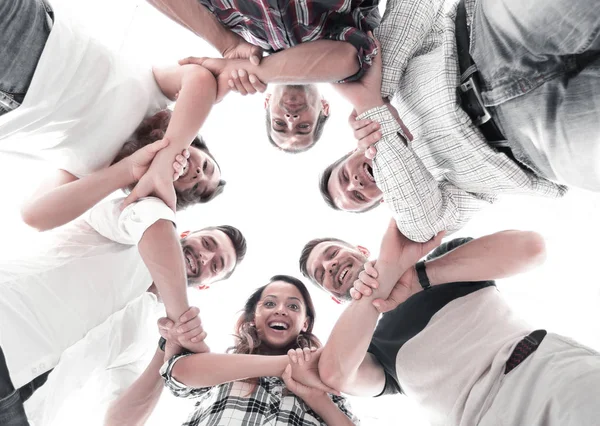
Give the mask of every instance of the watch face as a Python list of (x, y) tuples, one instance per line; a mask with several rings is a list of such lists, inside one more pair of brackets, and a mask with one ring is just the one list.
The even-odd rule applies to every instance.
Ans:
[(164, 352), (166, 343), (166, 339), (163, 337), (162, 336), (159, 340), (158, 346), (160, 349), (160, 350)]

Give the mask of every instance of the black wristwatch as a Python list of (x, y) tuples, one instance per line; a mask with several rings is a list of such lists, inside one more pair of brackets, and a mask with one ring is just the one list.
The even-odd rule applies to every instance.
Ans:
[(419, 282), (423, 290), (427, 290), (431, 288), (431, 284), (428, 278), (426, 271), (425, 265), (425, 261), (418, 261), (420, 262), (416, 263), (415, 268)]
[(159, 349), (164, 352), (165, 351), (166, 339), (163, 337), (162, 336), (159, 340), (158, 345)]

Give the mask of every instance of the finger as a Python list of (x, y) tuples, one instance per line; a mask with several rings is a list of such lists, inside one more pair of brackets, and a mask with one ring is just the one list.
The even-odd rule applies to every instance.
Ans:
[(160, 336), (168, 340), (169, 339), (171, 338), (169, 331), (169, 330), (161, 328), (159, 328), (159, 332)]
[(263, 54), (263, 52), (261, 48), (257, 46), (254, 46), (251, 51), (250, 62), (254, 65), (259, 65)]
[(364, 150), (368, 149), (370, 146), (376, 143), (380, 140), (382, 136), (381, 131), (376, 131), (361, 139), (358, 139), (358, 145), (359, 149)]
[(123, 201), (121, 205), (121, 210), (123, 210), (129, 205), (136, 201), (140, 197), (137, 195), (139, 191), (136, 190), (138, 186), (136, 186), (127, 197)]
[(302, 365), (306, 364), (305, 363), (304, 357), (303, 350), (299, 348), (297, 349), (296, 350), (296, 356), (298, 360), (298, 364), (302, 366)]
[(209, 58), (204, 57), (198, 58), (200, 57), (188, 57), (178, 61), (179, 65), (194, 64), (201, 65)]
[(207, 336), (207, 332), (203, 330), (202, 331), (202, 332), (196, 336), (192, 337), (189, 338), (190, 341), (194, 343), (197, 343), (205, 340)]
[(183, 166), (177, 161), (173, 163), (173, 168), (176, 172), (180, 173), (182, 169), (183, 171)]
[(296, 364), (298, 363), (298, 359), (296, 353), (297, 352), (293, 349), (290, 349), (290, 351), (288, 351), (288, 355), (291, 361), (292, 362)]
[(365, 263), (364, 267), (365, 267), (364, 271), (370, 276), (374, 278), (376, 278), (378, 277), (378, 273), (374, 265), (375, 265), (375, 261), (370, 261), (366, 263)]
[(340, 395), (340, 392), (335, 389), (331, 388), (324, 384), (325, 383), (320, 382), (319, 385), (316, 386), (316, 388), (330, 394)]
[(156, 141), (149, 145), (146, 148), (148, 152), (154, 154), (169, 145), (170, 141), (166, 138), (163, 138), (163, 139)]
[(237, 92), (237, 89), (233, 81), (233, 80), (229, 79), (231, 80), (228, 80), (228, 86), (229, 86), (231, 91), (236, 92)]
[(307, 347), (306, 347), (304, 348), (303, 349), (304, 360), (307, 362), (308, 362), (311, 360), (312, 354), (311, 349)]
[(201, 323), (200, 319), (197, 317), (195, 318), (177, 326), (176, 331), (177, 333), (182, 334), (190, 331), (199, 327), (201, 327)]
[(380, 299), (376, 299), (373, 301), (373, 305), (380, 313), (384, 313), (390, 311), (394, 309), (398, 306), (398, 303), (392, 299), (386, 300)]
[(358, 292), (354, 287), (350, 289), (350, 293), (351, 297), (355, 300), (359, 300), (362, 298), (362, 294), (359, 292)]
[(355, 129), (354, 134), (354, 136), (356, 140), (360, 140), (365, 138), (376, 132), (380, 130), (380, 124), (376, 122), (372, 122), (372, 123), (357, 129)]
[(188, 150), (187, 148), (182, 151), (182, 154), (186, 159), (190, 157), (190, 155), (189, 148)]
[(157, 321), (157, 323), (158, 327), (164, 329), (168, 330), (172, 328), (174, 324), (175, 323), (171, 320), (165, 317), (161, 318)]
[(376, 131), (379, 127), (379, 123), (377, 122), (373, 122), (372, 120), (368, 119), (363, 119), (359, 120), (355, 120), (350, 122), (351, 127), (355, 132), (361, 129), (363, 129), (371, 127), (375, 129)]
[(246, 96), (247, 92), (245, 88), (241, 82), (239, 78), (238, 72), (234, 69), (231, 73), (230, 78), (233, 82), (237, 90), (241, 95)]
[[(358, 277), (358, 281), (359, 281), (363, 283), (372, 289), (375, 289), (379, 287), (379, 284), (376, 279), (368, 275), (365, 271), (361, 271), (361, 272)], [(357, 288), (359, 291), (361, 290)]]
[(364, 296), (370, 296), (372, 293), (372, 288), (361, 281), (360, 280), (356, 280), (354, 284), (354, 290), (358, 292)]
[(373, 145), (372, 144), (365, 152), (365, 157), (372, 160), (374, 159), (377, 153), (377, 150), (375, 146)]
[(183, 156), (185, 155), (179, 154), (178, 154), (175, 159), (177, 163), (181, 165), (181, 166), (185, 166), (187, 163), (187, 158)]
[(238, 76), (241, 83), (244, 87), (247, 93), (250, 94), (255, 94), (256, 90), (250, 81), (248, 73), (245, 70), (241, 69), (243, 70), (238, 70)]
[(252, 85), (258, 92), (263, 93), (267, 90), (267, 85), (265, 84), (254, 75), (252, 73), (249, 77), (249, 80)]
[(180, 316), (179, 321), (181, 323), (185, 323), (195, 318), (197, 318), (200, 312), (199, 308), (195, 306), (192, 306), (185, 312)]
[(354, 122), (355, 122), (357, 117), (357, 113), (355, 109), (353, 109), (348, 119), (348, 123), (349, 123), (351, 127)]
[(289, 379), (291, 379), (292, 371), (292, 367), (290, 364), (286, 365), (286, 366), (282, 375), (282, 377), (284, 380)]

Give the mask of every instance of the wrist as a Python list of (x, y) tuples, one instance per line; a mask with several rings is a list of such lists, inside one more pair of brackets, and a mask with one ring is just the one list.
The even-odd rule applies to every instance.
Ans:
[(304, 398), (303, 399), (306, 404), (321, 417), (325, 417), (323, 413), (327, 412), (332, 406), (336, 406), (333, 402), (325, 392), (320, 393), (320, 394)]
[(130, 155), (117, 163), (111, 166), (111, 167), (115, 173), (118, 187), (122, 188), (137, 182), (137, 180), (133, 172)]
[(383, 99), (379, 97), (375, 97), (371, 99), (364, 99), (354, 105), (357, 115), (358, 116), (374, 108), (380, 107), (386, 105)]

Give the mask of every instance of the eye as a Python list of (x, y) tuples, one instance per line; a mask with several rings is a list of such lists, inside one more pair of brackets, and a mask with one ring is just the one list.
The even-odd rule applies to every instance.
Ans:
[(208, 163), (206, 159), (203, 164), (203, 172), (206, 172), (208, 165)]
[(298, 128), (303, 129), (307, 129), (309, 128), (309, 124), (303, 123), (305, 124), (300, 124), (298, 127)]
[(339, 250), (337, 249), (333, 251), (332, 251), (329, 258), (332, 259), (338, 254)]
[(347, 174), (346, 170), (343, 170), (342, 173), (342, 177), (344, 182), (347, 183), (349, 180), (348, 174)]
[(274, 120), (274, 124), (278, 126), (285, 126), (285, 123), (281, 120)]
[(289, 308), (296, 311), (297, 309), (298, 311), (299, 307), (297, 304), (292, 304), (288, 305)]
[(276, 304), (272, 301), (267, 301), (263, 303), (264, 306), (270, 308), (270, 307), (274, 307), (275, 305)]
[(207, 241), (206, 238), (203, 238), (202, 240), (202, 244), (204, 248), (209, 249), (209, 246)]
[(365, 198), (360, 192), (356, 191), (355, 192), (355, 196), (358, 200), (363, 201), (367, 200)]
[(217, 267), (216, 262), (212, 262), (212, 269), (213, 273), (215, 273), (216, 275), (217, 271)]
[(197, 183), (192, 187), (191, 191), (192, 189), (192, 192), (196, 192), (199, 186), (199, 184)]

